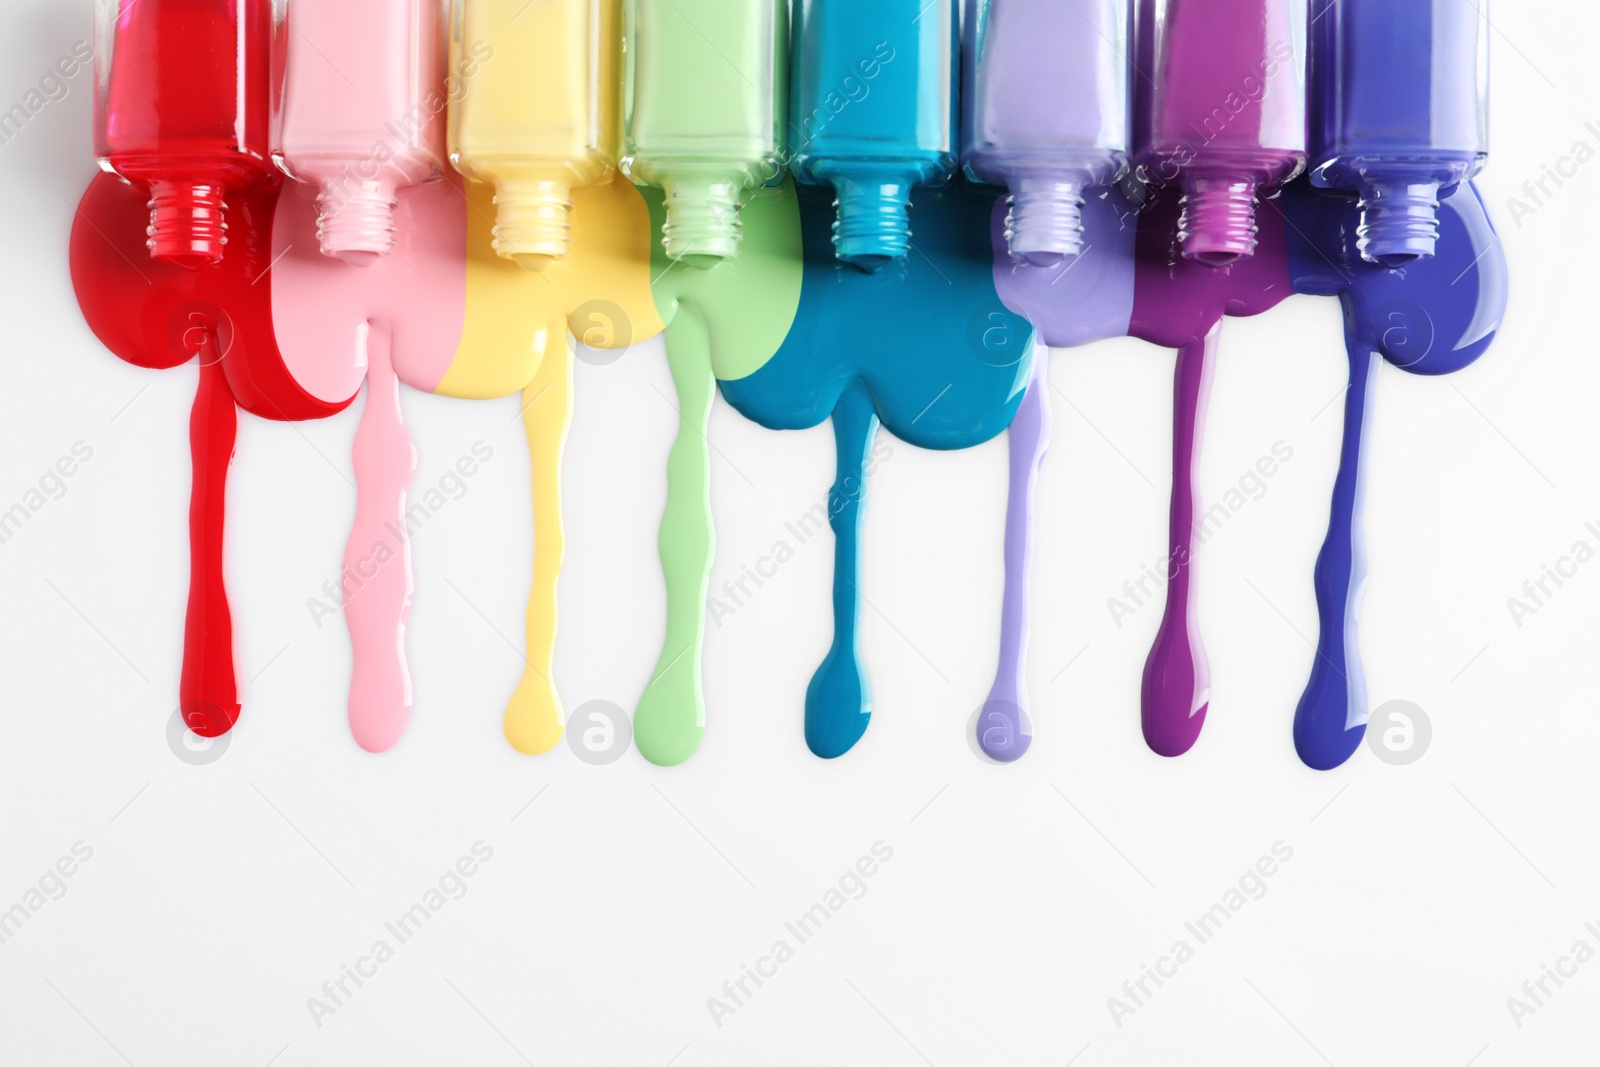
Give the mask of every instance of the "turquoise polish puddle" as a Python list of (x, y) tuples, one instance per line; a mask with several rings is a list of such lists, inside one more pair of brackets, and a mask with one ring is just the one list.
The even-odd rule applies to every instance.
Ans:
[(770, 429), (805, 429), (831, 417), (837, 444), (837, 469), (829, 500), (830, 523), (836, 537), (833, 600), (835, 626), (832, 646), (807, 689), (804, 736), (816, 755), (829, 759), (847, 753), (865, 732), (871, 715), (870, 686), (859, 655), (860, 581), (859, 539), (864, 512), (865, 462), (880, 424), (910, 444), (941, 451), (971, 447), (997, 436), (1016, 416), (1032, 371), (1033, 330), (1025, 318), (1006, 308), (996, 291), (989, 223), (996, 202), (992, 194), (958, 185), (919, 193), (910, 211), (912, 238), (908, 256), (871, 275), (838, 261), (833, 242), (834, 207), (831, 192), (803, 187), (799, 190), (804, 266), (800, 303), (791, 330), (774, 358), (749, 376), (719, 382), (723, 395), (741, 414)]
[(1345, 763), (1361, 744), (1369, 714), (1355, 626), (1367, 573), (1361, 532), (1364, 442), (1368, 421), (1365, 414), (1375, 388), (1379, 359), (1412, 373), (1432, 375), (1452, 373), (1474, 362), (1491, 345), (1505, 313), (1509, 287), (1506, 257), (1475, 186), (1469, 183), (1439, 204), (1436, 254), (1392, 271), (1361, 258), (1360, 207), (1356, 197), (1319, 192), (1297, 183), (1285, 192), (1281, 205), (1288, 218), (1288, 258), (1296, 292), (1338, 296), (1343, 304), (1349, 376), (1340, 464), (1333, 491), (1329, 530), (1316, 564), (1315, 581), (1320, 631), (1311, 676), (1295, 713), (1293, 738), (1302, 762), (1315, 769), (1331, 769)]

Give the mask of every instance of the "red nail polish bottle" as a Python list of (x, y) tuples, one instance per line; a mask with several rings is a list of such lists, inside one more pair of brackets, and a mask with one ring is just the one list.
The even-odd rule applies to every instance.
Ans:
[(226, 198), (279, 179), (270, 161), (269, 98), (271, 47), (274, 24), (271, 0), (97, 0), (96, 99), (96, 153), (102, 167), (150, 194), (151, 219), (148, 246), (153, 258), (189, 268), (220, 261), (226, 241)]

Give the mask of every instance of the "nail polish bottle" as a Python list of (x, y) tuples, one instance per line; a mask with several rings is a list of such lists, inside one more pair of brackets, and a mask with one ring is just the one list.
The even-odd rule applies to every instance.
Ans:
[(1128, 42), (1130, 15), (1127, 0), (977, 0), (969, 10), (966, 27), (963, 162), (970, 178), (1004, 187), (1009, 191), (1006, 237), (1011, 255), (1035, 266), (1050, 267), (1083, 251), (1082, 204), (1090, 190), (1116, 182), (1126, 170), (1128, 141)]
[(1360, 197), (1359, 250), (1366, 261), (1393, 268), (1433, 255), (1438, 237), (1438, 202), (1482, 169), (1487, 157), (1488, 3), (1447, 0), (1313, 0), (1310, 37), (1311, 179), (1314, 185), (1355, 193)]
[(277, 180), (269, 149), (269, 67), (274, 24), (270, 0), (97, 0), (95, 148), (100, 166), (150, 195), (151, 217), (148, 246), (154, 259), (190, 268), (222, 260), (226, 242), (226, 198)]
[(833, 187), (837, 213), (833, 239), (838, 259), (871, 272), (907, 255), (910, 237), (908, 210), (914, 188), (944, 185), (956, 167), (955, 98), (958, 22), (954, 0), (795, 0), (790, 111), (791, 171), (798, 182)]
[(622, 28), (618, 0), (454, 0), (452, 8), (450, 74), (460, 85), (450, 98), (449, 142), (451, 163), (465, 176), (495, 188), (494, 250), (501, 256), (537, 270), (568, 255), (572, 242), (572, 190), (603, 181), (616, 164), (619, 147), (619, 54)]
[(321, 253), (363, 267), (390, 253), (394, 245), (394, 212), (398, 190), (443, 177), (445, 109), (441, 11), (433, 0), (294, 0), (288, 10), (283, 37), (286, 54), (284, 90), (275, 143), (275, 160), (286, 175), (316, 188)]
[(1142, 184), (1179, 189), (1183, 198), (1179, 226), (1183, 256), (1218, 267), (1253, 253), (1256, 242), (1255, 210), (1258, 198), (1299, 174), (1306, 162), (1304, 67), (1307, 0), (1136, 0), (1133, 147), (1134, 174)]
[(788, 4), (780, 0), (632, 0), (626, 42), (624, 171), (638, 184), (660, 187), (665, 195), (664, 251), (670, 258), (704, 269), (738, 256), (741, 199), (747, 191), (782, 179), (786, 121)]

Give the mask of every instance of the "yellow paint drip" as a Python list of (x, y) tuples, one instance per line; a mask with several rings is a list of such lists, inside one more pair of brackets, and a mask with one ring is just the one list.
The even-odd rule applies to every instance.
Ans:
[(569, 328), (588, 345), (621, 349), (663, 330), (650, 289), (651, 221), (644, 200), (628, 181), (616, 179), (573, 191), (574, 240), (569, 255), (532, 271), (497, 255), (493, 247), (494, 191), (474, 181), (466, 184), (468, 206), (466, 312), (462, 338), (455, 359), (435, 392), (456, 398), (485, 399), (521, 393), (522, 417), (530, 448), (535, 526), (533, 581), (527, 612), (527, 668), (505, 712), (506, 738), (519, 752), (545, 753), (562, 739), (565, 717), (551, 676), (557, 620), (556, 588), (564, 553), (559, 471), (571, 412), (572, 354), (566, 340)]

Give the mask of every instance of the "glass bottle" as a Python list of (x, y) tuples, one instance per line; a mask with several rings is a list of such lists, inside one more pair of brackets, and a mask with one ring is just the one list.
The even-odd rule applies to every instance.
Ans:
[(630, 0), (626, 41), (624, 170), (636, 183), (660, 187), (665, 195), (664, 250), (669, 257), (705, 269), (738, 255), (740, 210), (744, 193), (782, 178), (787, 87), (787, 2), (776, 0)]
[(1481, 170), (1487, 158), (1488, 0), (1460, 4), (1445, 0), (1313, 0), (1310, 41), (1311, 113), (1310, 129), (1312, 184), (1354, 193), (1360, 197), (1359, 248), (1364, 260), (1396, 268), (1434, 253), (1438, 235), (1437, 203)]
[(150, 195), (151, 215), (148, 245), (153, 258), (189, 268), (221, 261), (226, 243), (226, 198), (277, 180), (270, 158), (269, 68), (274, 24), (271, 0), (97, 0), (95, 149), (100, 166)]

